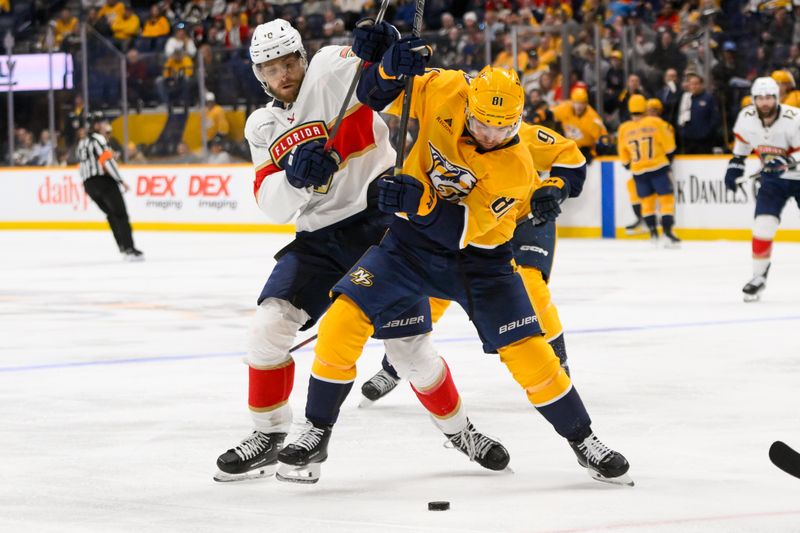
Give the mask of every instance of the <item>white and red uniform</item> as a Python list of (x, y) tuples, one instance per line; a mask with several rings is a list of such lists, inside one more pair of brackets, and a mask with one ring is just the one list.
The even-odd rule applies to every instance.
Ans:
[(314, 231), (339, 222), (359, 213), (367, 207), (367, 189), (370, 182), (394, 164), (395, 152), (390, 144), (388, 127), (377, 113), (360, 103), (354, 93), (332, 147), (341, 159), (339, 169), (326, 187), (297, 189), (287, 181), (281, 162), (294, 147), (310, 140), (327, 138), (339, 111), (343, 97), (355, 74), (359, 60), (351, 52), (349, 47), (329, 46), (319, 50), (309, 64), (296, 101), (289, 105), (275, 101), (253, 112), (247, 120), (245, 131), (256, 172), (254, 190), (259, 207), (272, 223), (289, 223), (296, 217), (297, 232)]
[[(738, 116), (733, 130), (735, 138), (733, 152), (735, 156), (749, 156), (754, 150), (764, 162), (774, 155), (792, 156), (800, 151), (800, 109), (794, 107), (781, 104), (778, 111), (780, 115), (770, 127), (765, 128), (754, 105), (748, 106), (741, 110)], [(800, 169), (787, 171), (779, 178), (784, 179), (800, 180)]]

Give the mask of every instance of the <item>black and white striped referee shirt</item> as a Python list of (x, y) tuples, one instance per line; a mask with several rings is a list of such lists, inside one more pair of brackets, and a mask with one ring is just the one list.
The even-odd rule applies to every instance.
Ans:
[(95, 132), (80, 140), (77, 149), (77, 153), (80, 165), (79, 171), (82, 180), (85, 181), (91, 177), (107, 175), (119, 183), (123, 181), (111, 150), (105, 138), (102, 134)]

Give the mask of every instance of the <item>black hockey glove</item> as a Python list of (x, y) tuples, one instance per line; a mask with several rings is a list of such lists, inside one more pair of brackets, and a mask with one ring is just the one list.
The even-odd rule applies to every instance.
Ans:
[(389, 76), (393, 77), (406, 76), (415, 76), (424, 74), (426, 65), (431, 53), (431, 48), (425, 38), (411, 37), (404, 37), (391, 46), (384, 55), (381, 64), (385, 73)]
[(557, 177), (549, 177), (542, 184), (534, 193), (531, 200), (531, 216), (540, 223), (554, 221), (561, 212), (560, 204), (568, 198), (569, 194), (569, 186), (567, 181)]
[(725, 180), (725, 187), (731, 191), (736, 191), (738, 186), (737, 180), (743, 176), (745, 168), (745, 159), (741, 156), (735, 156), (729, 161), (724, 180)]
[(424, 184), (412, 176), (405, 174), (399, 174), (394, 176), (382, 176), (378, 182), (378, 206), (381, 211), (391, 214), (399, 212), (403, 212), (410, 216), (415, 215), (428, 215), (435, 205), (436, 198), (432, 188)]
[(302, 144), (294, 148), (286, 158), (285, 169), (287, 179), (291, 185), (297, 188), (304, 188), (310, 186), (318, 187), (326, 184), (338, 169), (338, 165), (331, 153), (326, 153), (324, 149), (325, 143), (320, 140), (314, 140)]
[(365, 18), (358, 21), (353, 31), (354, 43), (353, 41), (352, 49), (356, 56), (365, 61), (373, 63), (380, 61), (387, 50), (396, 42), (400, 39), (400, 33), (393, 25), (386, 21), (376, 24), (372, 18)]
[(794, 164), (794, 161), (788, 156), (777, 155), (769, 158), (765, 163), (761, 171), (762, 178), (778, 178), (785, 173), (790, 165)]

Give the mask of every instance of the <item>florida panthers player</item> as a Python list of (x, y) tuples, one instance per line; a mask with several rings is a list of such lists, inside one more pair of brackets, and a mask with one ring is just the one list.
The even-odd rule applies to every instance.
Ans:
[(765, 288), (770, 262), (773, 240), (779, 225), (781, 213), (788, 200), (793, 197), (800, 204), (800, 170), (794, 170), (795, 161), (791, 155), (800, 150), (800, 109), (779, 103), (779, 86), (772, 78), (762, 77), (755, 80), (751, 90), (753, 105), (746, 107), (740, 112), (734, 127), (735, 142), (733, 150), (734, 156), (730, 161), (725, 177), (726, 188), (734, 192), (737, 188), (737, 181), (744, 174), (744, 159), (755, 150), (762, 162), (760, 189), (757, 194), (752, 238), (753, 278), (742, 288), (745, 302), (757, 301)]
[[(376, 178), (393, 165), (395, 155), (388, 139), (388, 129), (379, 115), (353, 97), (329, 154), (323, 147), (359, 61), (348, 47), (332, 46), (321, 48), (308, 66), (299, 33), (286, 21), (279, 19), (257, 26), (251, 41), (250, 51), (254, 73), (274, 101), (249, 116), (245, 129), (256, 171), (254, 191), (259, 207), (273, 223), (287, 223), (296, 218), (297, 236), (276, 255), (277, 262), (259, 297), (248, 343), (249, 388), (248, 403), (256, 431), (218, 458), (216, 481), (234, 481), (273, 474), (277, 461), (277, 453), (291, 425), (292, 415), (288, 402), (294, 380), (294, 362), (289, 352), (298, 331), (309, 328), (327, 310), (330, 290), (370, 246), (379, 242), (385, 231), (388, 217), (377, 209)], [(428, 302), (422, 299), (374, 334), (397, 352), (427, 353), (433, 350), (425, 333), (431, 330)], [(438, 426), (457, 448), (486, 468), (501, 470), (509, 463), (508, 453), (501, 444), (477, 432), (461, 409), (459, 415)], [(416, 366), (426, 371), (414, 375), (423, 405), (429, 388), (438, 381), (446, 365), (440, 357)], [(386, 47), (399, 37), (395, 29), (388, 24), (381, 26), (383, 33), (371, 31), (372, 39), (387, 39), (381, 46)], [(402, 348), (407, 338), (415, 339), (415, 351)], [(482, 444), (477, 457), (475, 443)], [(368, 278), (354, 282), (369, 283)]]

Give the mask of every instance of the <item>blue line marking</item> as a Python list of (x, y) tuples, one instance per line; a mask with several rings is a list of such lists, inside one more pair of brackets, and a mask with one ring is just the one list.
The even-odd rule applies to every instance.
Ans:
[(603, 161), (601, 164), (601, 198), (602, 220), (601, 226), (603, 238), (615, 238), (616, 233), (615, 220), (615, 209), (614, 162)]
[[(33, 365), (0, 367), (0, 373), (10, 373), (69, 368), (151, 363), (238, 357), (246, 356), (246, 352), (220, 352), (220, 353), (141, 357), (110, 360), (97, 360), (73, 362), (54, 363)], [(753, 319), (736, 319), (696, 322), (658, 324), (565, 330), (565, 334), (572, 336), (577, 335), (644, 331), (736, 325), (788, 321), (800, 321), (800, 315), (788, 315), (790, 316), (768, 317)], [(467, 337), (435, 338), (434, 342), (438, 344), (459, 343), (473, 341), (479, 345), (477, 334)], [(372, 340), (366, 345), (372, 347), (379, 346), (381, 341)], [(312, 347), (304, 347), (293, 353), (311, 352)]]

